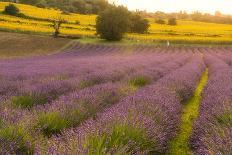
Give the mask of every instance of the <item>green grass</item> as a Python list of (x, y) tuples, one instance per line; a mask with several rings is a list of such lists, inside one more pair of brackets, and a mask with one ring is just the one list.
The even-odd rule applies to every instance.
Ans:
[(218, 122), (223, 125), (225, 125), (232, 126), (232, 111), (227, 111), (229, 112), (220, 115), (216, 117)]
[(208, 77), (208, 69), (206, 69), (195, 91), (193, 96), (188, 100), (186, 104), (183, 105), (183, 110), (181, 120), (180, 132), (177, 135), (170, 143), (169, 154), (176, 155), (187, 155), (191, 154), (191, 150), (189, 146), (189, 138), (192, 132), (193, 124), (193, 123), (196, 119), (198, 117), (199, 111), (199, 107), (202, 99), (201, 94), (204, 88), (207, 83)]
[(25, 130), (21, 127), (10, 126), (0, 130), (0, 139), (4, 141), (5, 142), (4, 144), (0, 144), (0, 148), (3, 147), (5, 149), (10, 150), (14, 149), (12, 150), (17, 154), (25, 154), (25, 155), (29, 154), (33, 154), (33, 150), (31, 145), (30, 147), (27, 143), (29, 142), (29, 135), (24, 131)]
[[(75, 38), (85, 38), (83, 42), (87, 40), (91, 42), (95, 42), (95, 41), (103, 43), (102, 39), (97, 39), (95, 26), (96, 15), (90, 15), (72, 14), (74, 13), (67, 14), (63, 14), (59, 10), (40, 8), (29, 5), (15, 4), (20, 10), (20, 11), (24, 16), (19, 17), (2, 14), (3, 9), (4, 10), (5, 6), (9, 4), (8, 2), (0, 2), (0, 30), (4, 31), (8, 31), (20, 33), (38, 34), (45, 35), (50, 35), (55, 32), (51, 25), (50, 21), (59, 15), (61, 15), (68, 23), (63, 24), (61, 27), (61, 35), (66, 37)], [(139, 43), (165, 45), (168, 39), (172, 45), (182, 45), (186, 44), (191, 45), (206, 45), (215, 46), (215, 44), (220, 45), (231, 45), (232, 41), (231, 36), (232, 36), (231, 25), (229, 24), (220, 24), (214, 23), (200, 22), (188, 20), (177, 20), (177, 25), (175, 26), (157, 24), (153, 18), (148, 18), (151, 26), (146, 34), (141, 34), (129, 33), (125, 34), (124, 41), (122, 41), (122, 44), (129, 44), (139, 42)], [(80, 22), (80, 24), (76, 24), (76, 20)], [(97, 40), (94, 41), (90, 38), (94, 38)]]
[(143, 87), (150, 83), (150, 79), (144, 76), (137, 76), (129, 80), (129, 85), (133, 87), (138, 88)]
[(69, 126), (69, 124), (68, 120), (61, 116), (62, 115), (58, 112), (51, 112), (49, 113), (44, 113), (39, 115), (38, 120), (38, 124), (37, 122), (36, 128), (41, 129), (42, 132), (45, 136), (50, 137), (54, 134), (60, 134), (62, 129), (63, 129)]
[(64, 110), (62, 114), (59, 112), (53, 112), (43, 113), (38, 116), (38, 118), (37, 122), (35, 126), (36, 128), (41, 129), (41, 131), (45, 136), (50, 137), (55, 134), (60, 134), (62, 130), (66, 128), (75, 127), (85, 120), (90, 117), (95, 118), (98, 111), (100, 111), (109, 106), (119, 101), (119, 96), (114, 93), (106, 92), (103, 94), (99, 94), (101, 95), (97, 96), (96, 105), (86, 100), (79, 100), (75, 101), (75, 104), (79, 104), (78, 108), (74, 108), (72, 107)]
[[(113, 42), (107, 41), (96, 37), (92, 37), (86, 38), (88, 37), (84, 37), (75, 40), (77, 41), (84, 44), (96, 44), (111, 45), (130, 46), (141, 45), (146, 46), (163, 47), (167, 47), (167, 40), (147, 40), (149, 41), (142, 40), (138, 40), (125, 38), (120, 41), (111, 41)], [(170, 47), (232, 47), (232, 41), (225, 42), (213, 41), (196, 41), (174, 40), (175, 41), (170, 41)]]
[(147, 137), (143, 129), (137, 128), (139, 127), (123, 124), (115, 124), (111, 132), (102, 134), (103, 135), (95, 135), (88, 137), (85, 146), (88, 152), (87, 154), (90, 155), (97, 155), (118, 154), (123, 154), (123, 155), (135, 153), (134, 151), (138, 149), (141, 151), (145, 150), (149, 152), (153, 152), (156, 147), (155, 143), (150, 139)]
[(79, 84), (79, 88), (82, 89), (93, 86), (99, 84), (103, 82), (101, 79), (96, 77), (96, 78), (87, 79), (80, 82)]
[(23, 108), (28, 108), (28, 109), (32, 107), (37, 104), (37, 105), (40, 104), (44, 104), (48, 101), (46, 97), (42, 96), (43, 95), (38, 96), (32, 95), (34, 96), (29, 95), (25, 95), (23, 96), (16, 96), (12, 97), (12, 101), (11, 99), (13, 105), (16, 107)]
[(0, 59), (10, 58), (21, 57), (30, 56), (47, 55), (52, 54), (58, 52), (67, 46), (71, 43), (71, 40), (62, 38), (54, 38), (50, 36), (45, 36), (26, 34), (13, 33), (5, 32), (0, 32), (0, 47), (1, 45), (0, 52)]
[(33, 106), (34, 105), (34, 101), (32, 97), (30, 96), (15, 96), (13, 97), (12, 98), (12, 104), (15, 106), (23, 108), (28, 108)]

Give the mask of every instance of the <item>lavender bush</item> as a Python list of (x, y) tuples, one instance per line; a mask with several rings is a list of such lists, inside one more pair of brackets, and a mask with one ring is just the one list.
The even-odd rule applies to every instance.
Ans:
[(230, 67), (226, 63), (221, 60), (217, 58), (217, 54), (213, 53), (214, 54), (208, 54), (204, 57), (206, 62), (209, 67), (209, 79), (208, 84), (203, 94), (203, 100), (200, 109), (200, 114), (199, 118), (195, 124), (194, 131), (191, 140), (193, 148), (196, 154), (231, 154), (232, 150), (232, 116), (232, 96), (231, 91), (232, 93), (232, 87), (231, 83), (232, 79), (232, 71)]

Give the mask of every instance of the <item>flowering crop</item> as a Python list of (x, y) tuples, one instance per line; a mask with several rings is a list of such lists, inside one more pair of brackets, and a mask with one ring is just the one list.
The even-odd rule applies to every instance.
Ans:
[(209, 67), (209, 74), (210, 72), (209, 78), (208, 85), (205, 89), (203, 96), (203, 100), (200, 109), (200, 114), (199, 118), (196, 123), (192, 137), (192, 144), (196, 154), (231, 154), (232, 150), (232, 132), (231, 128), (232, 124), (232, 95), (231, 93), (232, 87), (231, 83), (232, 79), (232, 71), (230, 67), (226, 63), (216, 57), (218, 54), (213, 53), (210, 55), (206, 55), (205, 59), (207, 64)]
[[(216, 49), (200, 48), (165, 48), (141, 46), (129, 47), (125, 46), (82, 44), (77, 43), (72, 45), (64, 51), (53, 55), (5, 60), (0, 61), (0, 151), (3, 154), (105, 154), (130, 154), (167, 153), (170, 142), (177, 134), (181, 125), (181, 113), (183, 106), (193, 94), (201, 77), (207, 66), (209, 67), (209, 82), (203, 94), (203, 100), (200, 111), (200, 116), (196, 122), (191, 140), (196, 153), (206, 153), (210, 151), (218, 153), (218, 149), (225, 152), (230, 149), (230, 110), (231, 89), (229, 85), (231, 69), (228, 62), (231, 49), (221, 48)], [(220, 145), (225, 141), (228, 145)], [(209, 127), (213, 121), (214, 127)], [(210, 104), (211, 98), (215, 101)], [(203, 134), (207, 132), (213, 134)], [(219, 133), (224, 133), (225, 137)]]
[[(69, 23), (62, 24), (61, 29), (61, 33), (66, 35), (70, 35), (88, 37), (95, 37), (96, 32), (95, 28), (96, 22), (96, 15), (84, 15), (69, 13), (71, 14), (65, 14), (59, 10), (44, 8), (40, 8), (28, 5), (19, 4), (15, 4), (23, 14), (29, 18), (14, 17), (3, 14), (0, 15), (0, 29), (11, 31), (22, 32), (29, 32), (46, 34), (50, 34), (54, 31), (49, 20), (52, 20), (60, 16)], [(196, 43), (220, 43), (231, 44), (232, 39), (231, 38), (231, 25), (227, 24), (221, 24), (198, 22), (194, 21), (178, 20), (178, 26), (163, 25), (157, 24), (154, 19), (150, 18), (149, 17), (150, 27), (147, 34), (138, 34), (128, 33), (126, 36), (127, 39), (146, 41), (150, 41), (165, 42), (168, 40), (175, 43), (181, 43), (185, 42)], [(5, 6), (9, 4), (8, 2), (0, 2), (0, 11), (3, 11)]]
[[(204, 64), (199, 56), (194, 56), (190, 62), (183, 67), (164, 77), (147, 87), (138, 91), (137, 93), (122, 98), (120, 102), (108, 108), (103, 112), (98, 114), (95, 119), (90, 119), (79, 127), (62, 132), (65, 135), (58, 137), (53, 137), (53, 139), (50, 143), (54, 144), (49, 148), (47, 153), (62, 153), (66, 152), (73, 153), (79, 151), (79, 153), (83, 153), (87, 151), (89, 153), (95, 154), (98, 148), (91, 143), (94, 137), (94, 143), (100, 142), (104, 135), (106, 139), (106, 143), (101, 144), (103, 148), (102, 147), (101, 153), (111, 153), (119, 151), (118, 149), (123, 149), (120, 147), (125, 147), (125, 151), (129, 151), (133, 145), (133, 147), (138, 147), (136, 151), (146, 152), (148, 151), (161, 152), (165, 151), (166, 146), (169, 139), (174, 136), (178, 126), (179, 118), (181, 107), (182, 96), (188, 97), (194, 89), (197, 81), (198, 81), (201, 74), (204, 69)], [(152, 144), (153, 148), (138, 146), (134, 146), (133, 141), (132, 144), (127, 143), (122, 146), (116, 146), (118, 145), (115, 141), (112, 147), (107, 146), (108, 136), (113, 136), (111, 132), (120, 128), (120, 133), (124, 125), (126, 125), (125, 128), (135, 127), (137, 130), (133, 132), (142, 132), (142, 140), (151, 144)], [(188, 70), (192, 70), (191, 75)], [(182, 77), (178, 77), (181, 72)], [(104, 152), (105, 148), (109, 152)], [(140, 144), (140, 141), (136, 142)], [(133, 134), (129, 132), (128, 134)], [(69, 147), (73, 144), (71, 148)]]

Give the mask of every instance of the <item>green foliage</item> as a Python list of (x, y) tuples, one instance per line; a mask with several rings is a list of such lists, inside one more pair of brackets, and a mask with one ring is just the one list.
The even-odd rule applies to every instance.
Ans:
[(142, 76), (137, 76), (129, 80), (129, 85), (133, 86), (134, 87), (142, 87), (150, 83), (150, 79), (146, 77)]
[(206, 70), (202, 76), (198, 85), (197, 86), (193, 95), (183, 106), (181, 120), (180, 130), (176, 137), (170, 142), (170, 146), (168, 154), (190, 154), (191, 150), (189, 147), (189, 138), (191, 135), (194, 122), (197, 118), (199, 114), (199, 109), (202, 97), (201, 96), (203, 90), (207, 83), (208, 79), (208, 69), (206, 69)]
[(9, 5), (5, 7), (4, 12), (6, 14), (15, 16), (19, 14), (19, 10), (15, 5), (11, 4), (9, 4)]
[(168, 21), (168, 25), (172, 25), (173, 26), (177, 25), (177, 23), (176, 18), (169, 18)]
[(89, 137), (86, 142), (85, 146), (87, 150), (89, 155), (93, 155), (112, 154), (132, 154), (137, 152), (138, 150), (143, 151), (153, 152), (155, 150), (156, 146), (153, 141), (146, 137), (146, 133), (141, 129), (137, 127), (129, 125), (121, 124), (115, 124), (111, 132), (109, 133), (104, 133), (101, 135), (94, 135)]
[(30, 96), (14, 96), (16, 97), (12, 97), (12, 101), (13, 105), (17, 106), (18, 107), (25, 108), (29, 108), (33, 106), (34, 105), (34, 101), (32, 97)]
[(26, 4), (35, 5), (41, 2), (41, 0), (19, 0), (20, 3)]
[(117, 6), (111, 6), (113, 7), (108, 7), (106, 10), (100, 13), (96, 20), (96, 26), (97, 34), (99, 34), (102, 39), (105, 39), (109, 41), (117, 41), (121, 40), (124, 34), (128, 31), (130, 22), (130, 17), (129, 12), (126, 7), (121, 6), (115, 7)]
[(63, 126), (66, 127), (74, 127), (80, 124), (81, 122), (82, 121), (88, 117), (87, 114), (82, 112), (81, 110), (77, 109), (69, 109), (71, 110), (67, 110), (67, 111), (64, 117), (65, 117), (65, 120), (67, 120), (67, 126)]
[(225, 125), (232, 126), (232, 111), (227, 113), (226, 113), (219, 116), (217, 116), (217, 121), (221, 124)]
[(24, 108), (30, 108), (36, 104), (43, 104), (47, 102), (47, 98), (43, 96), (39, 96), (33, 95), (35, 96), (26, 95), (24, 96), (16, 96), (12, 97), (12, 104), (17, 107)]
[(155, 23), (159, 24), (163, 24), (162, 25), (166, 23), (165, 20), (164, 20), (160, 18), (158, 19), (157, 20), (156, 18)]
[(0, 149), (2, 148), (6, 150), (10, 150), (13, 152), (11, 153), (20, 154), (33, 154), (33, 149), (31, 147), (33, 146), (29, 146), (28, 136), (26, 132), (25, 132), (23, 128), (19, 127), (16, 127), (10, 126), (6, 128), (0, 130), (0, 140), (4, 141), (4, 143), (0, 143)]
[(53, 0), (19, 0), (20, 3), (24, 4), (28, 4), (43, 8), (50, 7), (57, 8), (65, 12), (73, 12), (83, 14), (97, 14), (101, 11), (105, 9), (110, 5), (107, 0), (67, 0), (63, 1)]
[(99, 84), (103, 81), (99, 78), (93, 78), (85, 80), (84, 80), (80, 82), (79, 86), (81, 89), (93, 86), (97, 84)]
[(3, 125), (3, 121), (1, 117), (0, 120), (0, 129)]
[(44, 113), (40, 115), (39, 114), (37, 126), (36, 127), (43, 132), (44, 135), (49, 137), (53, 135), (54, 134), (60, 134), (62, 129), (63, 129), (69, 126), (69, 124), (68, 120), (67, 120), (60, 115), (60, 113), (56, 112), (52, 112), (48, 113)]
[(80, 106), (77, 108), (72, 108), (66, 109), (62, 115), (58, 112), (54, 112), (44, 113), (40, 115), (39, 115), (37, 124), (35, 127), (43, 132), (44, 135), (48, 137), (52, 136), (54, 134), (60, 134), (63, 129), (70, 127), (74, 127), (78, 125), (84, 120), (90, 117), (96, 118), (95, 117), (96, 115), (98, 110), (104, 108), (108, 105), (110, 105), (118, 101), (118, 99), (119, 99), (117, 95), (113, 93), (107, 93), (106, 91), (106, 93), (99, 95), (97, 99), (98, 104), (94, 105), (89, 102), (90, 101), (84, 100), (80, 100), (74, 101)]
[(131, 32), (138, 33), (143, 33), (147, 32), (150, 25), (149, 26), (149, 22), (148, 20), (143, 18), (138, 14), (132, 14), (131, 17), (131, 24), (130, 28)]
[(103, 93), (98, 96), (98, 101), (100, 102), (100, 106), (102, 107), (105, 107), (113, 104), (119, 101), (119, 95), (113, 92), (105, 92)]

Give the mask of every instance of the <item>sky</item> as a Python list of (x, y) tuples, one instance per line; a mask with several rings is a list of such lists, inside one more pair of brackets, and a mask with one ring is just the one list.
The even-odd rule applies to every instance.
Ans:
[(194, 11), (199, 11), (201, 12), (214, 14), (215, 11), (219, 11), (223, 13), (224, 14), (231, 14), (232, 16), (232, 0), (111, 0), (109, 1), (114, 2), (117, 4), (121, 4), (126, 6), (131, 10), (135, 10), (137, 9), (142, 10), (146, 10), (150, 12), (160, 11), (169, 12), (173, 12), (186, 11), (190, 13)]

